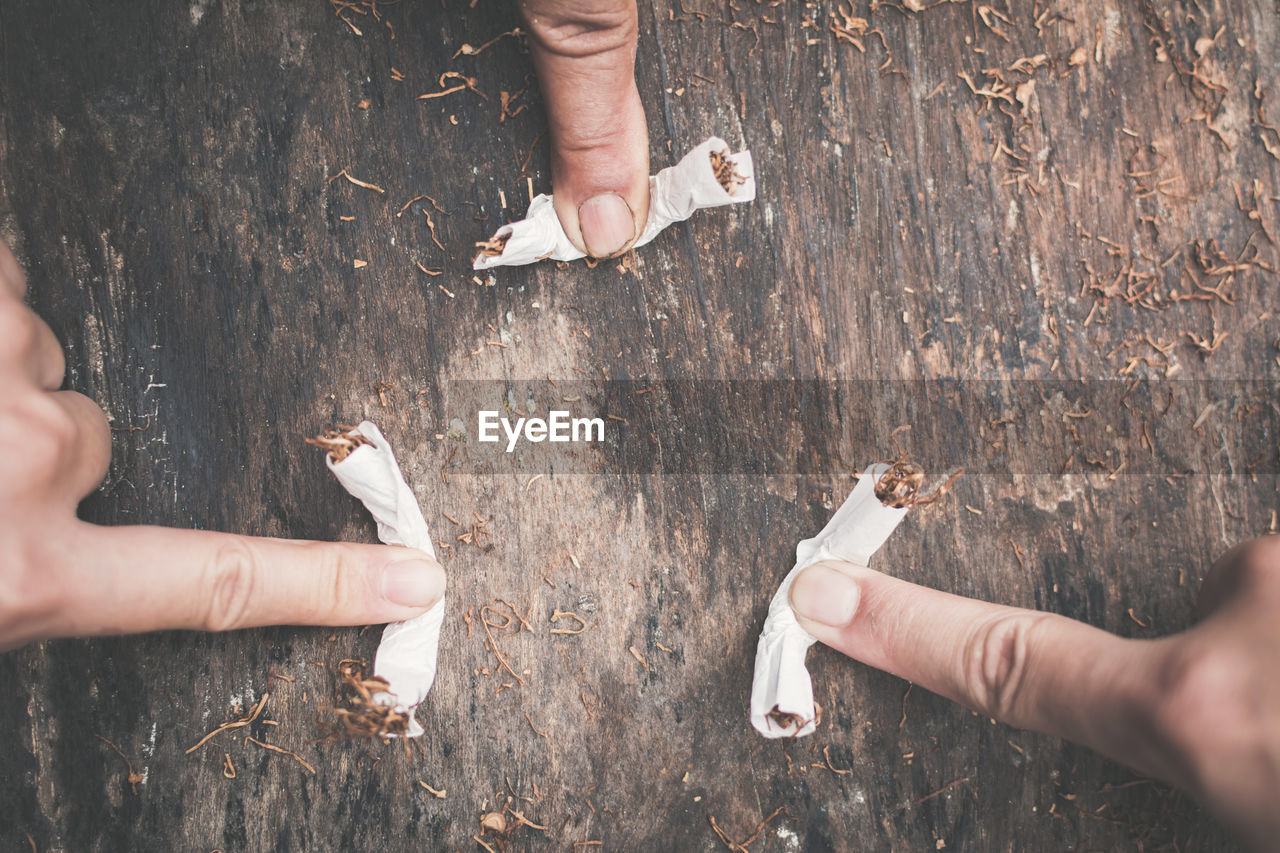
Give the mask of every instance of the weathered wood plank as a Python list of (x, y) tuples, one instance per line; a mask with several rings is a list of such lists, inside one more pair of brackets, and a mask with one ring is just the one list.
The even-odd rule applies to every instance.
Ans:
[[(828, 725), (790, 748), (755, 737), (744, 714), (756, 630), (797, 540), (817, 529), (850, 486), (849, 473), (901, 446), (938, 471), (967, 467), (947, 503), (911, 517), (880, 556), (895, 574), (960, 593), (1057, 611), (1130, 636), (1153, 636), (1189, 625), (1197, 577), (1228, 543), (1267, 529), (1276, 505), (1276, 274), (1258, 266), (1235, 276), (1220, 299), (1169, 302), (1223, 280), (1197, 266), (1193, 241), (1276, 267), (1280, 169), (1255, 118), (1280, 97), (1278, 12), (1268, 3), (1072, 3), (1017, 10), (1002, 39), (964, 3), (912, 15), (881, 6), (860, 51), (831, 34), (829, 6), (642, 3), (639, 83), (649, 112), (653, 163), (664, 164), (712, 131), (754, 150), (761, 190), (756, 204), (700, 215), (637, 255), (633, 273), (609, 265), (506, 269), (478, 286), (467, 267), (472, 244), (527, 205), (523, 162), (537, 192), (549, 186), (540, 102), (500, 123), (496, 93), (524, 88), (531, 65), (511, 37), (475, 57), (450, 57), (518, 24), (512, 8), (407, 2), (379, 8), (395, 31), (353, 14), (359, 37), (322, 2), (9, 3), (0, 6), (0, 230), (30, 271), (32, 302), (67, 346), (70, 385), (99, 401), (119, 426), (108, 480), (81, 512), (99, 523), (160, 523), (299, 537), (373, 539), (373, 530), (300, 439), (331, 421), (371, 417), (384, 427), (442, 540), (461, 533), (444, 516), (489, 518), (490, 551), (454, 541), (441, 671), (410, 764), (397, 746), (312, 744), (339, 658), (373, 654), (377, 631), (291, 629), (46, 643), (3, 657), (3, 843), (44, 849), (473, 849), (480, 814), (509, 796), (546, 831), (519, 829), (513, 848), (716, 850), (710, 816), (738, 840), (783, 805), (752, 850), (948, 850), (1233, 849), (1221, 829), (1159, 785), (1124, 785), (1134, 776), (1082, 749), (1009, 729), (820, 649), (813, 666)], [(473, 431), (477, 396), (546, 391), (545, 377), (605, 396), (629, 422), (605, 451), (499, 459), (445, 436), (456, 417)], [(505, 688), (472, 614), (499, 596), (517, 605), (535, 630), (498, 640), (527, 685)], [(987, 109), (962, 79), (1039, 54), (1033, 97)], [(190, 756), (183, 750), (268, 690), (268, 719), (251, 733), (301, 753), (318, 772), (223, 734)], [(1126, 409), (1111, 384), (1139, 376), (1192, 401), (1165, 414)], [(1218, 94), (1157, 61), (1154, 36), (1188, 69), (1197, 39), (1224, 27), (1197, 69), (1228, 89)], [(1097, 294), (1128, 270), (1120, 289), (1153, 281), (1163, 301), (1151, 309)], [(479, 90), (417, 103), (446, 69), (476, 77)], [(579, 612), (591, 628), (577, 637), (549, 634), (554, 609)], [(735, 399), (706, 379), (773, 380)], [(123, 762), (95, 733), (115, 742), (146, 780), (131, 791)], [(1056, 401), (1031, 381), (1088, 380)], [(1184, 410), (1222, 400), (1195, 430)], [(449, 214), (419, 202), (398, 217), (401, 204), (428, 192)], [(386, 194), (330, 179), (344, 169)], [(1201, 355), (1186, 332), (1223, 341)], [(763, 405), (798, 394), (793, 412)], [(763, 476), (744, 459), (775, 459)]]

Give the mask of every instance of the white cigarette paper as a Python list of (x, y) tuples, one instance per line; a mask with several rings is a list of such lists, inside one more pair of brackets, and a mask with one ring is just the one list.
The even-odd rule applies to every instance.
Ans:
[[(690, 218), (696, 210), (752, 201), (757, 193), (750, 151), (731, 153), (726, 142), (718, 137), (711, 137), (688, 153), (680, 162), (650, 177), (650, 205), (646, 227), (634, 247), (644, 246), (670, 224)], [(498, 229), (490, 243), (502, 246), (496, 254), (484, 250), (474, 259), (473, 268), (478, 271), (502, 266), (529, 264), (541, 260), (571, 261), (586, 257), (566, 236), (554, 209), (551, 195), (540, 194), (533, 198), (524, 220), (505, 225)], [(718, 177), (712, 162), (713, 155), (721, 156), (729, 164)]]
[[(386, 544), (408, 546), (435, 556), (428, 526), (415, 497), (403, 477), (390, 445), (376, 425), (363, 420), (354, 431), (371, 443), (358, 447), (338, 463), (326, 454), (326, 464), (347, 491), (362, 502), (376, 520), (379, 539)], [(386, 624), (375, 658), (374, 673), (388, 682), (388, 692), (374, 695), (375, 700), (391, 705), (409, 716), (407, 737), (419, 737), (424, 731), (412, 712), (427, 696), (436, 675), (439, 638), (445, 604), (444, 597), (430, 609), (414, 619)]]
[(807, 736), (816, 730), (816, 717), (811, 677), (805, 665), (806, 652), (817, 640), (798, 623), (790, 604), (789, 595), (794, 578), (804, 569), (822, 560), (840, 560), (866, 567), (871, 557), (888, 538), (907, 513), (909, 509), (886, 506), (875, 496), (875, 484), (891, 466), (881, 463), (867, 467), (851, 493), (817, 536), (800, 542), (796, 548), (796, 564), (783, 581), (772, 600), (758, 643), (750, 705), (751, 722), (758, 732), (768, 738)]

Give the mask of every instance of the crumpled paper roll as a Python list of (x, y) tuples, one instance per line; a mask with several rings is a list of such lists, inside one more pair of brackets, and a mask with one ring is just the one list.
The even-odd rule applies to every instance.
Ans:
[[(379, 539), (386, 544), (407, 546), (435, 556), (428, 526), (415, 497), (404, 479), (389, 443), (375, 424), (364, 420), (353, 430), (371, 443), (358, 447), (338, 463), (326, 454), (326, 464), (347, 491), (362, 502), (376, 520)], [(374, 673), (390, 684), (387, 693), (375, 694), (375, 700), (389, 704), (410, 717), (406, 737), (419, 737), (424, 731), (412, 712), (427, 696), (436, 675), (440, 631), (443, 621), (445, 602), (444, 597), (430, 609), (414, 619), (386, 624), (375, 658)]]
[(805, 665), (805, 655), (817, 639), (800, 626), (790, 605), (789, 594), (794, 578), (804, 569), (822, 560), (843, 560), (864, 567), (906, 515), (909, 509), (886, 506), (875, 496), (875, 484), (891, 466), (880, 462), (867, 468), (850, 494), (818, 535), (800, 542), (796, 548), (796, 564), (783, 581), (772, 600), (758, 643), (750, 705), (751, 722), (758, 732), (768, 738), (797, 737), (812, 734), (816, 729), (816, 716), (811, 677)]
[[(633, 246), (640, 247), (651, 241), (670, 224), (688, 219), (696, 210), (753, 201), (756, 191), (752, 159), (749, 151), (731, 153), (726, 142), (718, 137), (711, 137), (688, 153), (680, 162), (650, 177), (650, 208), (644, 232)], [(551, 195), (540, 194), (532, 200), (525, 219), (500, 227), (489, 243), (502, 248), (495, 251), (483, 250), (474, 258), (473, 268), (478, 271), (500, 266), (529, 264), (540, 260), (573, 261), (586, 256), (568, 240), (554, 209)], [(719, 177), (712, 161), (713, 154), (723, 159)]]

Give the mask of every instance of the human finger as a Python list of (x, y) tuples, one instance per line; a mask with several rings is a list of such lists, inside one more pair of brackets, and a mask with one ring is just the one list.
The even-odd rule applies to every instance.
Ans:
[(792, 585), (791, 602), (802, 626), (822, 642), (862, 662), (902, 677), (1007, 724), (1063, 736), (1151, 773), (1162, 770), (1162, 745), (1151, 735), (1149, 721), (1155, 697), (1154, 680), (1163, 651), (1157, 644), (1125, 639), (1061, 616), (977, 601), (930, 589), (847, 563), (823, 561), (801, 572)]
[(641, 235), (648, 215), (649, 199), (647, 126), (634, 75), (637, 32), (637, 10), (634, 0), (522, 0), (519, 5), (528, 25), (530, 49), (547, 109), (552, 150), (553, 198), (556, 212), (569, 240), (592, 257), (608, 257), (624, 251)]
[(6, 242), (0, 238), (0, 293), (7, 293), (15, 296), (20, 300), (25, 293), (26, 283), (25, 276)]
[(11, 380), (25, 380), (44, 390), (54, 390), (62, 384), (65, 368), (65, 360), (61, 346), (50, 328), (32, 310), (17, 299), (0, 298), (0, 375)]
[(409, 619), (427, 610), (442, 598), (446, 580), (438, 561), (423, 552), (396, 546), (296, 541), (157, 527), (99, 527), (82, 524), (78, 540), (62, 551), (70, 565), (66, 599), (51, 633), (62, 635), (129, 633), (162, 629), (228, 630), (277, 624), (344, 625), (379, 623)]

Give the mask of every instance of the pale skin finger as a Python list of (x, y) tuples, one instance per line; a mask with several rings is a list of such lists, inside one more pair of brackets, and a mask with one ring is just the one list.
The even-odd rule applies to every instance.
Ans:
[(110, 432), (105, 415), (94, 401), (76, 391), (58, 391), (49, 393), (49, 398), (64, 411), (74, 426), (76, 435), (71, 447), (64, 455), (58, 482), (64, 497), (73, 507), (100, 485), (108, 470), (111, 452)]
[(0, 291), (15, 295), (19, 300), (24, 296), (26, 287), (26, 278), (6, 242), (0, 238)]
[(46, 560), (60, 565), (59, 579), (65, 592), (56, 613), (49, 615), (37, 636), (117, 634), (166, 629), (225, 630), (279, 624), (341, 625), (374, 624), (413, 618), (433, 606), (444, 594), (445, 576), (438, 562), (422, 552), (394, 546), (295, 541), (156, 527), (100, 527), (75, 521), (43, 549)]
[(518, 4), (529, 28), (531, 54), (547, 107), (552, 153), (554, 207), (570, 241), (592, 257), (608, 257), (626, 250), (641, 234), (648, 215), (649, 198), (647, 126), (634, 75), (638, 15), (634, 0), (523, 0)]
[(0, 425), (11, 444), (0, 460), (0, 542), (0, 651), (42, 637), (136, 632), (172, 628), (219, 630), (278, 624), (350, 625), (405, 620), (420, 614), (442, 599), (445, 575), (433, 557), (410, 549), (387, 546), (289, 541), (151, 527), (98, 527), (75, 519), (77, 502), (100, 483), (110, 460), (110, 436), (105, 415), (91, 399), (72, 391), (53, 391), (62, 380), (62, 352), (50, 330), (20, 301), (24, 280), (6, 246), (0, 243)]
[(65, 362), (62, 349), (53, 333), (46, 324), (11, 291), (0, 287), (0, 377), (11, 381), (28, 382), (43, 390), (54, 390), (61, 386), (65, 370)]
[(1123, 639), (1064, 617), (970, 600), (913, 584), (846, 563), (825, 562), (801, 572), (792, 586), (792, 604), (802, 625), (820, 641), (860, 661), (903, 678), (1009, 724), (1067, 737), (1145, 771), (1166, 776), (1174, 770), (1167, 765), (1165, 744), (1151, 732), (1150, 715), (1156, 688), (1153, 672), (1166, 652), (1160, 643)]

